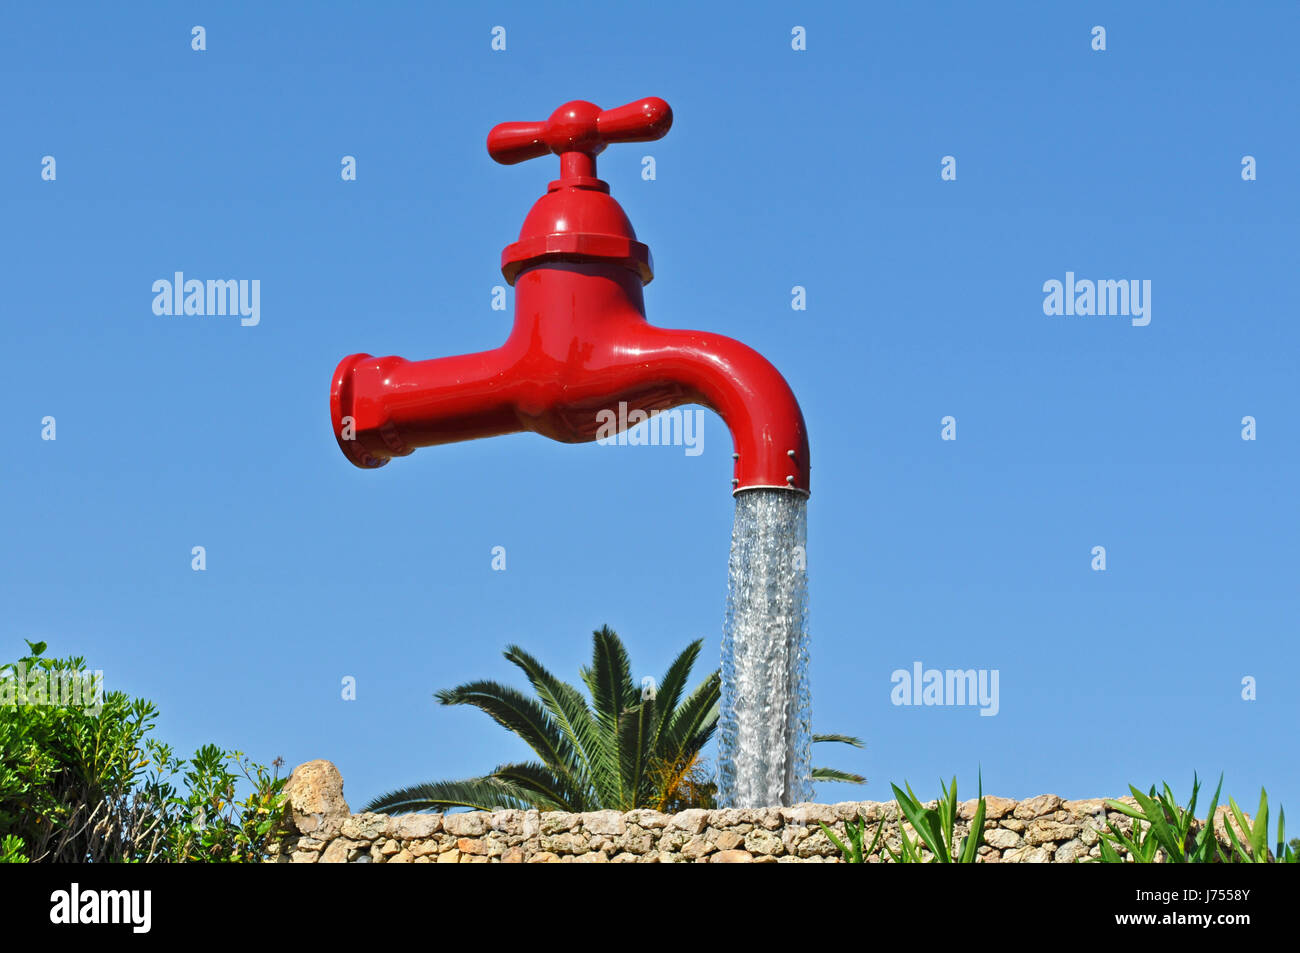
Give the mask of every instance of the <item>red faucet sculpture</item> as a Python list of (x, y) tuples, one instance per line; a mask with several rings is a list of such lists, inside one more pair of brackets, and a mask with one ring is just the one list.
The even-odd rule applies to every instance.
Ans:
[(488, 153), (499, 163), (513, 164), (555, 152), (562, 171), (526, 217), (518, 241), (503, 250), (501, 272), (516, 291), (514, 328), (505, 343), (492, 351), (420, 361), (356, 354), (344, 358), (335, 371), (330, 392), (334, 433), (346, 457), (358, 467), (373, 468), (421, 447), (525, 431), (572, 443), (596, 440), (603, 411), (619, 407), (650, 413), (694, 402), (718, 412), (731, 431), (734, 443), (734, 492), (763, 487), (809, 493), (809, 447), (801, 409), (783, 376), (757, 352), (727, 337), (705, 332), (654, 327), (645, 318), (642, 287), (653, 279), (652, 258), (604, 181), (596, 177), (596, 157), (609, 143), (657, 140), (671, 128), (672, 111), (663, 99), (649, 98), (607, 111), (583, 100), (565, 103), (544, 122), (500, 123), (487, 136)]

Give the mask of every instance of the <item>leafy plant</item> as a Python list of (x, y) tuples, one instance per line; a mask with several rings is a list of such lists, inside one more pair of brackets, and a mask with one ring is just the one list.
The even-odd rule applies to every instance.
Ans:
[[(171, 748), (148, 736), (158, 716), (153, 703), (118, 692), (106, 692), (85, 668), (84, 658), (46, 659), (44, 642), (28, 642), (28, 655), (0, 668), (0, 693), (5, 711), (0, 723), (0, 860), (72, 862), (213, 861), (231, 862), (259, 860), (282, 809), (284, 781), (267, 768), (249, 763), (242, 754), (204, 745), (190, 760), (175, 758)], [(252, 793), (238, 801), (236, 788), (247, 782)], [(179, 789), (172, 779), (179, 773), (184, 784)]]
[(976, 812), (970, 826), (970, 833), (954, 848), (957, 813), (957, 785), (955, 776), (950, 786), (941, 783), (941, 795), (935, 808), (925, 808), (907, 784), (906, 792), (891, 784), (901, 810), (919, 836), (921, 841), (914, 842), (909, 839), (905, 830), (900, 827), (901, 845), (900, 854), (890, 854), (896, 862), (921, 862), (920, 844), (923, 842), (933, 856), (932, 862), (947, 863), (974, 863), (978, 847), (983, 843), (983, 826), (986, 806), (982, 793), (982, 778)]
[(5, 835), (0, 841), (0, 863), (25, 863), (29, 862), (24, 850), (24, 845), (22, 839), (14, 835)]
[(840, 852), (845, 863), (866, 863), (866, 858), (874, 854), (883, 832), (883, 821), (878, 824), (876, 833), (868, 846), (864, 849), (865, 832), (867, 821), (863, 818), (845, 820), (846, 839), (850, 842), (847, 846), (833, 831), (823, 823), (819, 823), (823, 831)]
[[(661, 811), (713, 806), (716, 787), (705, 769), (701, 752), (715, 733), (719, 717), (720, 673), (715, 670), (688, 692), (688, 681), (703, 641), (692, 642), (670, 665), (656, 686), (641, 687), (633, 681), (629, 657), (619, 636), (606, 626), (594, 632), (592, 663), (579, 672), (591, 701), (576, 687), (555, 677), (536, 659), (517, 645), (508, 646), (503, 656), (523, 671), (535, 696), (493, 681), (476, 681), (435, 693), (440, 704), (475, 706), (522, 740), (536, 753), (536, 760), (502, 764), (486, 775), (462, 780), (427, 782), (389, 792), (371, 801), (364, 810), (391, 813), (464, 807), (475, 809), (523, 808), (577, 812), (610, 809), (654, 808)], [(862, 782), (861, 776), (826, 768), (814, 769), (814, 780)], [(861, 746), (859, 739), (838, 735), (817, 735), (815, 741), (837, 741)]]
[[(1266, 791), (1262, 789), (1259, 809), (1252, 825), (1230, 796), (1229, 809), (1237, 830), (1226, 818), (1223, 826), (1232, 848), (1226, 851), (1213, 830), (1217, 820), (1216, 810), (1223, 785), (1222, 774), (1206, 814), (1206, 822), (1197, 822), (1195, 815), (1200, 783), (1194, 774), (1193, 790), (1187, 807), (1180, 806), (1166, 783), (1158, 794), (1154, 785), (1146, 794), (1130, 785), (1137, 808), (1115, 801), (1107, 801), (1107, 807), (1134, 819), (1131, 832), (1124, 832), (1113, 819), (1107, 821), (1107, 831), (1101, 832), (1099, 861), (1105, 863), (1152, 863), (1161, 861), (1169, 863), (1273, 862), (1300, 863), (1300, 853), (1285, 841), (1285, 813), (1280, 813), (1275, 855), (1270, 855), (1268, 847), (1268, 808)], [(1192, 829), (1198, 825), (1199, 829), (1193, 836)]]
[[(891, 784), (901, 815), (910, 823), (917, 835), (914, 841), (900, 824), (900, 848), (896, 852), (886, 842), (885, 850), (894, 863), (925, 863), (922, 846), (930, 852), (930, 863), (975, 863), (979, 848), (982, 844), (986, 805), (982, 792), (982, 778), (977, 806), (967, 836), (956, 842), (956, 826), (958, 817), (957, 784), (955, 776), (950, 786), (941, 782), (941, 795), (933, 809), (925, 807), (905, 781), (906, 790)], [(882, 819), (870, 844), (864, 849), (866, 819), (846, 820), (846, 846), (824, 822), (819, 826), (840, 852), (845, 863), (865, 863), (865, 858), (874, 854), (881, 840), (885, 823)]]
[[(1280, 810), (1275, 855), (1270, 857), (1268, 847), (1268, 805), (1266, 791), (1261, 787), (1261, 797), (1254, 824), (1250, 825), (1235, 801), (1229, 797), (1230, 812), (1243, 836), (1240, 840), (1231, 823), (1224, 823), (1236, 860), (1246, 863), (1300, 863), (1300, 854), (1285, 840), (1285, 812)], [(1242, 840), (1247, 842), (1244, 846)]]
[[(1158, 851), (1162, 850), (1165, 860), (1174, 863), (1208, 863), (1220, 860), (1222, 852), (1210, 824), (1204, 824), (1194, 839), (1191, 834), (1200, 787), (1199, 779), (1194, 775), (1193, 790), (1187, 808), (1181, 807), (1166, 782), (1158, 794), (1154, 786), (1145, 794), (1130, 784), (1130, 792), (1139, 805), (1137, 809), (1116, 801), (1107, 801), (1106, 806), (1137, 821), (1130, 833), (1123, 832), (1114, 820), (1107, 819), (1107, 831), (1101, 832), (1100, 849), (1102, 862), (1111, 863), (1124, 862), (1118, 847), (1124, 849), (1133, 862), (1154, 863)], [(1208, 809), (1208, 816), (1212, 819), (1221, 794), (1222, 775)]]
[[(278, 777), (278, 764), (272, 769), (249, 761), (241, 752), (226, 752), (214, 745), (203, 745), (188, 761), (173, 758), (170, 747), (150, 741), (146, 743), (157, 767), (144, 786), (144, 802), (153, 807), (159, 833), (155, 858), (179, 862), (196, 861), (225, 863), (258, 862), (264, 855), (264, 849), (283, 812), (282, 789), (288, 779)], [(237, 788), (246, 781), (250, 791), (242, 801), (237, 798)], [(169, 779), (179, 773), (184, 781), (184, 789), (178, 789)]]

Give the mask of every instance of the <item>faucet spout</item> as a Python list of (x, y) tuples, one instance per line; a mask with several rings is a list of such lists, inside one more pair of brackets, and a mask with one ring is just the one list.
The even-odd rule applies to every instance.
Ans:
[(517, 276), (515, 325), (506, 343), (494, 350), (417, 362), (359, 354), (346, 357), (336, 369), (330, 395), (335, 436), (348, 459), (359, 467), (374, 468), (422, 447), (531, 430), (563, 443), (595, 441), (620, 403), (648, 414), (695, 402), (718, 412), (731, 431), (734, 444), (733, 491), (767, 487), (809, 493), (809, 455), (806, 428), (797, 400), (781, 374), (757, 352), (730, 338), (706, 332), (656, 328), (645, 320), (641, 281), (636, 270), (605, 263), (553, 261), (525, 269)]
[(648, 380), (674, 381), (685, 398), (680, 403), (698, 403), (720, 414), (733, 438), (733, 492), (763, 488), (792, 490), (809, 495), (809, 440), (801, 409), (788, 383), (776, 368), (759, 353), (734, 339), (708, 332), (658, 328), (645, 323), (642, 333), (642, 350), (639, 364)]

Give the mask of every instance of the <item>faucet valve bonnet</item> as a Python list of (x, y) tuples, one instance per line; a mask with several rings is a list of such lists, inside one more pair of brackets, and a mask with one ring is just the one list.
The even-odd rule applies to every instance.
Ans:
[(524, 268), (548, 261), (614, 261), (636, 272), (644, 285), (653, 279), (653, 263), (648, 246), (636, 240), (635, 232), (620, 205), (609, 194), (609, 186), (596, 176), (596, 157), (609, 143), (653, 141), (663, 137), (672, 126), (672, 110), (664, 100), (652, 96), (608, 111), (586, 101), (571, 101), (561, 106), (544, 122), (505, 122), (493, 128), (486, 139), (489, 153), (496, 162), (511, 165), (552, 153), (560, 157), (560, 179), (550, 182), (547, 194), (538, 200), (525, 221), (518, 240), (502, 252), (502, 272), (511, 285)]

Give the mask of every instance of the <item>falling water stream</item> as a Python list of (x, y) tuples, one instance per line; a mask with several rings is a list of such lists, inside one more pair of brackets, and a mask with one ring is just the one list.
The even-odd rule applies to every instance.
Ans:
[(729, 587), (722, 651), (722, 686), (719, 731), (719, 804), (728, 807), (746, 808), (793, 804), (812, 799), (811, 764), (811, 709), (807, 675), (806, 496), (781, 489), (754, 489), (738, 493), (729, 564)]

